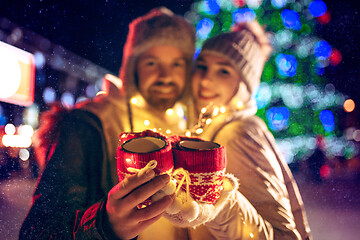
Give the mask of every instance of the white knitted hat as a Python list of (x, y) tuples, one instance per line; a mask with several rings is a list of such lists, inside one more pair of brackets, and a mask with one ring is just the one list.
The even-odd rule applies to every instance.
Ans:
[(195, 43), (195, 33), (191, 24), (185, 20), (182, 16), (176, 15), (170, 10), (164, 7), (160, 7), (152, 10), (143, 16), (137, 18), (129, 24), (129, 31), (123, 52), (123, 56), (122, 65), (120, 71), (120, 77), (124, 82), (125, 87), (128, 94), (131, 97), (137, 90), (135, 75), (135, 69), (136, 59), (143, 53), (152, 47), (160, 45), (167, 45), (179, 48), (185, 55), (188, 66), (188, 77), (187, 81), (189, 82), (192, 65), (192, 60), (194, 55)]

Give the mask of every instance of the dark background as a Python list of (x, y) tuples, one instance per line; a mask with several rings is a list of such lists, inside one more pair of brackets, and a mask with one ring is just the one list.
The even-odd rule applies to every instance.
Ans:
[[(121, 64), (122, 50), (128, 30), (128, 24), (134, 18), (144, 14), (154, 7), (161, 6), (166, 6), (176, 13), (182, 15), (190, 9), (193, 0), (128, 0), (124, 1), (116, 0), (71, 0), (54, 1), (38, 0), (34, 1), (8, 0), (0, 0), (0, 15), (18, 24), (43, 36), (73, 52), (107, 69), (116, 75)], [(360, 104), (360, 86), (359, 82), (360, 76), (360, 5), (359, 1), (343, 0), (322, 0), (327, 4), (331, 17), (331, 22), (325, 25), (318, 24), (316, 34), (330, 43), (332, 47), (337, 48), (342, 54), (342, 62), (336, 67), (328, 66), (325, 73), (329, 81), (334, 84), (337, 89)]]

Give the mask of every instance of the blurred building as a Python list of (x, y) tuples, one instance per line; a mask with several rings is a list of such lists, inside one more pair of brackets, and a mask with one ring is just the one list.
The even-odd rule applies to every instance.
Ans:
[(39, 125), (39, 115), (50, 107), (53, 102), (57, 101), (70, 108), (76, 103), (86, 99), (94, 97), (101, 88), (103, 78), (109, 71), (73, 53), (43, 37), (16, 24), (5, 18), (0, 18), (0, 71), (0, 118), (0, 178), (7, 178), (12, 171), (17, 171), (32, 165), (29, 160), (33, 159), (32, 152), (32, 136)]

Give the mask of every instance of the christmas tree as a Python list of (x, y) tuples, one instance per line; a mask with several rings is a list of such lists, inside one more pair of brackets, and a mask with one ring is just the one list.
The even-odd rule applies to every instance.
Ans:
[(327, 24), (330, 20), (330, 14), (325, 3), (320, 0), (231, 0), (203, 0), (193, 3), (191, 10), (184, 15), (196, 28), (197, 40), (196, 45), (198, 54), (205, 40), (220, 33), (229, 31), (234, 24), (246, 21), (251, 21), (255, 18), (265, 27), (273, 47), (273, 54), (265, 66), (260, 86), (255, 97), (258, 108), (257, 115), (265, 121), (275, 137), (288, 163), (305, 160), (313, 153), (316, 146), (316, 136), (321, 135), (326, 137), (326, 154), (329, 159), (338, 156), (349, 158), (353, 157), (357, 150), (352, 142), (348, 141), (338, 127), (338, 114), (342, 109), (345, 99), (344, 95), (336, 90), (333, 84), (328, 83), (324, 73), (326, 67), (330, 65), (335, 66), (341, 62), (341, 53), (328, 42), (316, 36), (316, 25), (321, 24)]

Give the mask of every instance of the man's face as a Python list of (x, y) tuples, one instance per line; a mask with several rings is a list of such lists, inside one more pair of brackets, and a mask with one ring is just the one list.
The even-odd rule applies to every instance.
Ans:
[(145, 98), (148, 103), (157, 109), (161, 110), (165, 110), (173, 106), (183, 92), (186, 80), (186, 72), (187, 66), (184, 55), (178, 48), (170, 46), (157, 46), (152, 48), (151, 48), (140, 56), (136, 64), (136, 69), (138, 80), (138, 88), (143, 97)]
[[(246, 86), (242, 80), (240, 75), (226, 59), (214, 55), (206, 54), (196, 60), (196, 67), (192, 77), (192, 92), (196, 108), (200, 113), (200, 110), (210, 104), (221, 105), (226, 105), (234, 96), (239, 91), (239, 87), (246, 90)], [(245, 98), (250, 94), (242, 95)]]

